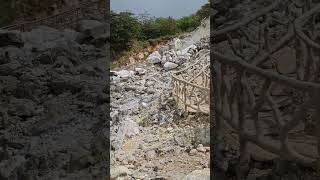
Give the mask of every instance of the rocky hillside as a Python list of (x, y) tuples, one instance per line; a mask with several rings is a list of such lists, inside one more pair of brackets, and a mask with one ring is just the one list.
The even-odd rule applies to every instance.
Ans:
[[(209, 124), (208, 115), (196, 113), (188, 113), (177, 107), (176, 103), (171, 94), (171, 73), (176, 70), (183, 68), (195, 62), (195, 56), (209, 50), (209, 20), (205, 20), (200, 27), (183, 39), (176, 39), (161, 47), (149, 55), (145, 61), (123, 67), (118, 71), (114, 71), (111, 80), (111, 149), (111, 179), (153, 179), (157, 178), (164, 179), (196, 179), (201, 180), (210, 178), (209, 173)], [(209, 63), (209, 55), (205, 60)]]
[(102, 134), (107, 131), (108, 88), (105, 84), (108, 80), (108, 74), (106, 70), (106, 44), (105, 25), (99, 22), (85, 20), (80, 23), (79, 31), (69, 30), (60, 31), (47, 27), (39, 27), (29, 32), (7, 31), (0, 30), (0, 142), (0, 179), (16, 180), (21, 179), (39, 179), (43, 180), (56, 179), (74, 180), (83, 179), (100, 179), (105, 178), (106, 174), (104, 163), (107, 156), (108, 142), (107, 135)]

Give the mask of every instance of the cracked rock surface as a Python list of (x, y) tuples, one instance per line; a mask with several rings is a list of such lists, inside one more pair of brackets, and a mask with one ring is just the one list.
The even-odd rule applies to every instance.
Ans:
[[(38, 180), (61, 179), (69, 180), (76, 179), (100, 179), (105, 177), (103, 154), (107, 148), (107, 136), (102, 132), (106, 132), (108, 93), (106, 85), (108, 74), (105, 69), (106, 65), (106, 41), (104, 47), (97, 47), (89, 41), (83, 43), (83, 37), (89, 37), (81, 32), (66, 30), (61, 31), (47, 27), (41, 26), (29, 32), (7, 31), (0, 31), (0, 117), (0, 179), (16, 180), (21, 179)], [(104, 31), (100, 30), (98, 36), (105, 36)]]

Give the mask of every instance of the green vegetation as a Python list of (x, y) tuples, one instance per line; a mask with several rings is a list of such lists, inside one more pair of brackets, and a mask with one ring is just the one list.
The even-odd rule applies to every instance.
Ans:
[(173, 37), (186, 32), (190, 32), (200, 25), (202, 19), (209, 17), (210, 6), (209, 2), (201, 7), (201, 9), (194, 14), (177, 19), (177, 20), (171, 17), (162, 17), (154, 18), (156, 17), (151, 17), (146, 13), (138, 15), (134, 15), (133, 13), (127, 12), (116, 13), (111, 11), (111, 58), (116, 61), (121, 59), (129, 54), (128, 51), (132, 51), (133, 46), (135, 50), (145, 48), (149, 45), (156, 45), (159, 41), (163, 40), (167, 40)]
[(15, 8), (15, 1), (11, 0), (1, 0), (0, 7), (0, 27), (7, 25), (8, 25), (14, 20), (15, 16), (16, 9)]

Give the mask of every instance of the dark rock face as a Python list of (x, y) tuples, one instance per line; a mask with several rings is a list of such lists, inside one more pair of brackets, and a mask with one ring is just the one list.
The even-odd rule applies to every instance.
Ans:
[(11, 46), (22, 47), (24, 45), (24, 41), (23, 43), (22, 38), (20, 34), (18, 33), (20, 32), (12, 31), (10, 32), (6, 31), (2, 31), (1, 29), (0, 34), (0, 47)]
[(110, 36), (110, 33), (106, 27), (107, 27), (106, 24), (100, 22), (95, 20), (84, 20), (80, 21), (78, 26), (77, 29), (82, 34), (77, 36), (77, 41), (82, 44), (93, 44), (95, 47), (100, 48), (105, 46), (109, 36)]
[(108, 105), (109, 100), (106, 88), (108, 78), (106, 52), (105, 48), (96, 48), (106, 46), (100, 39), (96, 39), (97, 47), (93, 44), (79, 44), (76, 39), (83, 34), (71, 30), (60, 31), (46, 27), (40, 27), (27, 33), (0, 31), (0, 156), (0, 179), (8, 179), (12, 180), (25, 179), (101, 179), (106, 177), (102, 170), (105, 157), (107, 157), (108, 147), (107, 131)]

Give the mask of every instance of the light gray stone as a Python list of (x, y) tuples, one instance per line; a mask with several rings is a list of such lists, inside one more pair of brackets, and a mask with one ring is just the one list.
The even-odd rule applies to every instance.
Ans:
[(121, 178), (126, 177), (131, 174), (131, 172), (127, 167), (123, 166), (119, 166), (115, 167), (111, 167), (110, 171), (111, 179), (111, 180), (115, 180)]
[(170, 62), (166, 62), (164, 65), (164, 69), (167, 70), (171, 70), (176, 68), (179, 66), (177, 64)]
[(130, 78), (135, 74), (133, 73), (135, 72), (126, 70), (122, 70), (115, 73), (121, 78), (126, 79)]
[(185, 180), (210, 180), (210, 169), (208, 168), (201, 170), (196, 170), (192, 172), (183, 179)]
[(148, 56), (147, 61), (148, 63), (153, 64), (160, 63), (161, 61), (161, 56), (159, 52), (158, 51), (154, 51), (153, 53)]

